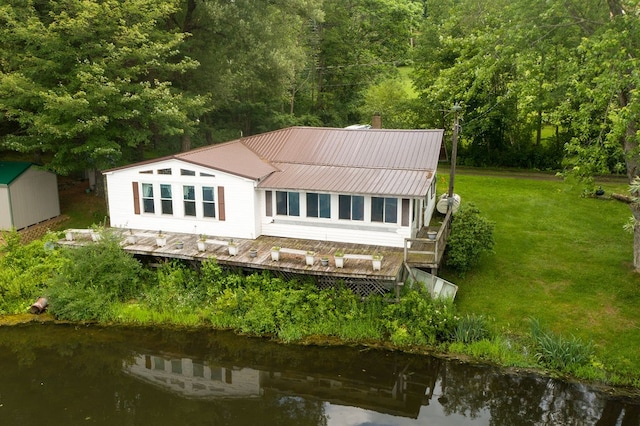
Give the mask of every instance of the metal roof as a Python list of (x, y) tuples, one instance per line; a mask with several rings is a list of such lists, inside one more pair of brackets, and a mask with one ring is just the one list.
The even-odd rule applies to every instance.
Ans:
[(0, 185), (8, 185), (28, 169), (33, 164), (29, 162), (18, 162), (0, 161)]
[(239, 141), (261, 157), (269, 160), (279, 171), (271, 174), (259, 184), (261, 188), (371, 194), (403, 196), (425, 196), (437, 167), (444, 130), (335, 129), (330, 128), (293, 127), (246, 138)]
[(419, 197), (426, 194), (436, 171), (443, 137), (443, 130), (409, 130), (290, 127), (221, 144), (217, 144), (138, 164), (150, 163), (170, 158), (174, 158), (259, 181), (259, 188), (269, 189), (296, 190)]
[(213, 145), (179, 154), (173, 157), (199, 165), (257, 180), (258, 180), (278, 170), (268, 162), (260, 158), (242, 143), (235, 142)]

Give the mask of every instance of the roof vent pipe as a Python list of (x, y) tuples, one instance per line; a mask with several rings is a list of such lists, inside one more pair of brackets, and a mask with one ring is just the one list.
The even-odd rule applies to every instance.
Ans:
[(375, 113), (372, 118), (372, 128), (375, 129), (381, 129), (382, 127), (382, 121), (381, 116), (379, 113)]

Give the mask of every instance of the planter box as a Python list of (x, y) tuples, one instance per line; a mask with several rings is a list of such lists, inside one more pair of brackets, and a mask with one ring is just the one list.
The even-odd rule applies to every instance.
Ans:
[(279, 250), (271, 250), (271, 257), (272, 261), (279, 261), (279, 254), (280, 254)]
[(338, 268), (343, 268), (344, 266), (344, 257), (340, 256), (336, 256), (334, 257), (335, 265)]
[(199, 240), (198, 242), (197, 240), (197, 245), (198, 251), (202, 252), (206, 251), (206, 243), (205, 241)]
[(238, 251), (238, 249), (236, 245), (230, 245), (232, 244), (228, 245), (228, 252), (230, 256), (236, 256)]
[(137, 237), (134, 235), (128, 235), (126, 238), (126, 243), (130, 245), (133, 245), (137, 243)]
[(166, 245), (166, 241), (167, 241), (166, 237), (156, 237), (156, 244), (158, 247), (162, 247)]
[(306, 254), (305, 257), (306, 265), (309, 266), (313, 266), (315, 258), (315, 255), (313, 254)]
[(373, 259), (372, 262), (372, 266), (374, 271), (379, 271), (381, 270), (381, 266), (382, 258), (378, 259)]

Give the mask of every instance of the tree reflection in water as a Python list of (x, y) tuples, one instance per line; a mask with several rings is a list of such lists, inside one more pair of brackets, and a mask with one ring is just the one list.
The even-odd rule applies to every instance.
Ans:
[[(375, 413), (367, 424), (415, 425), (427, 423), (456, 424), (463, 418), (466, 424), (519, 425), (640, 425), (640, 400), (614, 398), (577, 383), (570, 383), (529, 374), (510, 373), (491, 367), (469, 365), (426, 356), (412, 356), (394, 352), (342, 347), (302, 347), (276, 344), (267, 340), (241, 337), (232, 334), (206, 331), (86, 327), (51, 325), (30, 325), (0, 328), (0, 413), (4, 424), (36, 425), (42, 423), (42, 417), (33, 412), (46, 413), (46, 423), (50, 425), (76, 424), (90, 420), (94, 424), (214, 425), (229, 424), (323, 425), (330, 424), (351, 424), (346, 419), (360, 412)], [(329, 412), (346, 415), (343, 419), (330, 418)]]

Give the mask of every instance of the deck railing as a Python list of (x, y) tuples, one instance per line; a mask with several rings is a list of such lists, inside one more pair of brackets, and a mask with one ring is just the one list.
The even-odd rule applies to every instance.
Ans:
[[(437, 268), (441, 262), (449, 235), (450, 235), (452, 216), (452, 211), (450, 209), (442, 223), (438, 229), (434, 239), (421, 237), (415, 238), (406, 238), (404, 242), (404, 262), (408, 264), (427, 267)], [(425, 230), (429, 231), (433, 228), (428, 228)], [(432, 232), (436, 232), (435, 227)]]

